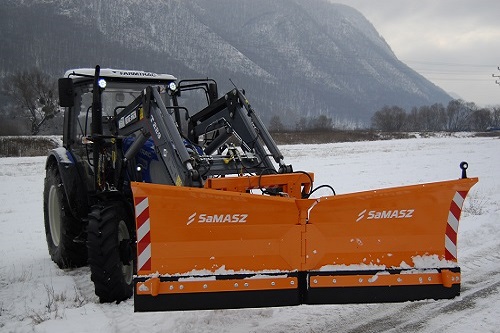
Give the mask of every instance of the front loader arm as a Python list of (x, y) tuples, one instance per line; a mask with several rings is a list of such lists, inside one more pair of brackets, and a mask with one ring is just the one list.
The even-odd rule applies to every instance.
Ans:
[(150, 136), (153, 140), (155, 145), (158, 158), (163, 162), (173, 184), (180, 186), (201, 186), (197, 172), (193, 168), (190, 156), (179, 132), (176, 124), (170, 113), (167, 110), (157, 90), (152, 87), (147, 87), (136, 100), (115, 116), (115, 121), (116, 131), (118, 136), (126, 136), (135, 135), (136, 139), (124, 156), (126, 161), (132, 160)]
[(272, 138), (270, 134), (260, 118), (254, 111), (246, 97), (240, 89), (236, 89), (240, 102), (246, 110), (248, 115), (263, 141), (268, 148), (274, 159), (280, 166), (280, 173), (285, 173), (293, 171), (291, 165), (285, 165), (283, 156), (281, 152)]
[(283, 156), (279, 149), (260, 119), (254, 112), (242, 91), (235, 88), (200, 111), (190, 117), (189, 124), (189, 139), (194, 142), (198, 142), (199, 137), (205, 135), (210, 131), (219, 130), (218, 134), (213, 143), (209, 147), (206, 153), (210, 154), (225, 143), (232, 135), (243, 142), (240, 143), (243, 149), (254, 153), (262, 159), (260, 169), (275, 170), (274, 166), (269, 158), (269, 154), (280, 167), (280, 173), (291, 172), (292, 170), (291, 166), (286, 166), (283, 161)]

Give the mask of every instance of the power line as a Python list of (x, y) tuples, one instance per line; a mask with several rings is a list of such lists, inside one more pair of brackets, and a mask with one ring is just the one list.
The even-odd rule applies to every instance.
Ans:
[(425, 65), (438, 66), (445, 66), (464, 67), (468, 67), (487, 68), (496, 67), (496, 65), (492, 64), (479, 64), (461, 63), (441, 62), (425, 61), (411, 60), (407, 59), (409, 60), (400, 60), (406, 63), (421, 64)]
[[(457, 63), (451, 62), (427, 61), (411, 60), (401, 60), (418, 73), (424, 76), (429, 80), (436, 82), (474, 82), (488, 84), (491, 82), (491, 78), (488, 78), (489, 74), (489, 70), (493, 67), (497, 67), (496, 65), (488, 64)], [(500, 79), (500, 75), (491, 74), (495, 77)], [(496, 84), (500, 84), (500, 80), (496, 80)]]
[(455, 78), (437, 77), (430, 77), (426, 76), (427, 79), (437, 81), (465, 81), (470, 82), (468, 81), (481, 82), (485, 82), (492, 81), (489, 79), (482, 79), (476, 78), (478, 79), (464, 78)]
[(454, 74), (469, 76), (484, 76), (485, 72), (487, 71), (478, 72), (474, 72), (454, 71), (435, 71), (431, 70), (413, 69), (415, 70), (422, 74), (426, 74), (447, 75), (456, 75)]

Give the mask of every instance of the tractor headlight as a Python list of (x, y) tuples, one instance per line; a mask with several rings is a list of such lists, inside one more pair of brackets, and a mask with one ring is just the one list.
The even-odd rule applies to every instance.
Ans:
[(170, 82), (168, 86), (168, 87), (171, 92), (175, 92), (177, 88), (177, 86), (175, 82)]
[(98, 84), (101, 89), (104, 89), (106, 87), (107, 83), (105, 79), (102, 78), (98, 80)]

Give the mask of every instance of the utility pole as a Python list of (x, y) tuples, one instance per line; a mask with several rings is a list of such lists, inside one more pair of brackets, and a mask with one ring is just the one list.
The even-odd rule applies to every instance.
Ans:
[[(492, 77), (499, 78), (500, 78), (500, 75), (498, 75), (492, 74)], [(498, 85), (500, 85), (500, 80), (496, 79), (495, 83)], [(500, 72), (500, 66), (499, 66), (497, 68)]]

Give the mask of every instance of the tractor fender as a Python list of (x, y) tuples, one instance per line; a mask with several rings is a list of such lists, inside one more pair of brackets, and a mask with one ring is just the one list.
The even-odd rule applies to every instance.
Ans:
[(76, 218), (80, 219), (87, 216), (89, 209), (87, 194), (87, 187), (79, 169), (78, 164), (72, 153), (63, 147), (59, 147), (50, 151), (47, 158), (45, 167), (46, 169), (57, 166), (72, 215)]

